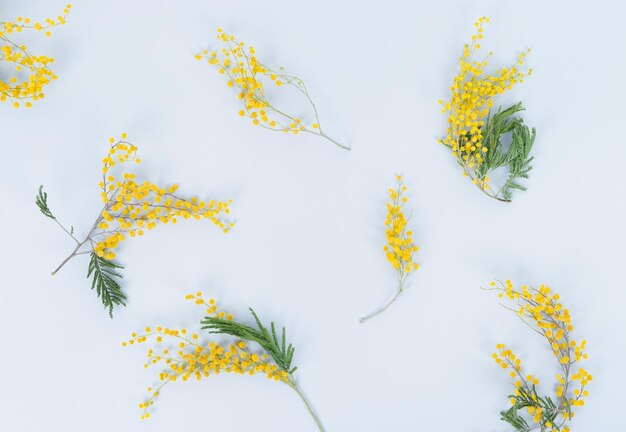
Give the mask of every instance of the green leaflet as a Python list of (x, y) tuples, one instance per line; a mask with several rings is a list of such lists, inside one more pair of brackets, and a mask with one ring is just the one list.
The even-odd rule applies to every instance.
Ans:
[(516, 405), (512, 406), (508, 411), (501, 411), (501, 420), (505, 421), (515, 428), (516, 431), (524, 432), (529, 430), (530, 427), (524, 418), (520, 417), (517, 413), (520, 408)]
[(538, 406), (542, 409), (540, 424), (544, 425), (549, 422), (552, 426), (550, 426), (550, 430), (560, 431), (561, 427), (556, 424), (557, 418), (563, 411), (556, 406), (550, 397), (540, 397), (537, 393), (534, 384), (531, 389), (522, 386), (517, 388), (519, 395), (509, 395), (509, 398), (515, 401), (514, 405), (507, 411), (501, 411), (501, 419), (514, 427), (517, 432), (527, 432), (536, 428), (530, 427), (526, 420), (519, 415), (518, 411), (527, 409), (527, 407)]
[(226, 334), (231, 335), (243, 340), (255, 342), (259, 344), (275, 362), (280, 369), (292, 375), (298, 367), (291, 367), (291, 364), (295, 349), (291, 343), (287, 344), (285, 327), (282, 328), (282, 334), (279, 341), (273, 321), (270, 325), (271, 331), (263, 326), (254, 310), (250, 307), (250, 311), (256, 322), (258, 329), (256, 329), (247, 325), (223, 318), (207, 316), (201, 321), (202, 329), (209, 330), (209, 333), (216, 334)]
[[(535, 140), (536, 132), (535, 128), (529, 129), (516, 114), (524, 109), (520, 102), (504, 110), (500, 108), (498, 112), (488, 117), (482, 129), (483, 137), (483, 146), (488, 149), (484, 156), (484, 161), (475, 169), (478, 179), (483, 180), (496, 169), (508, 166), (508, 176), (505, 183), (496, 194), (505, 200), (510, 201), (514, 189), (523, 191), (527, 188), (519, 183), (520, 179), (527, 179), (529, 171), (533, 168), (530, 164), (535, 158), (529, 155)], [(509, 148), (505, 151), (502, 139), (507, 134), (511, 134), (511, 142)]]
[(122, 291), (120, 286), (114, 278), (123, 278), (116, 270), (124, 268), (111, 261), (98, 256), (96, 253), (91, 253), (87, 277), (92, 276), (92, 291), (95, 287), (98, 297), (101, 298), (103, 306), (108, 309), (110, 317), (112, 318), (112, 312), (114, 305), (121, 305), (126, 306), (127, 297)]
[(49, 208), (47, 202), (47, 193), (43, 191), (43, 185), (40, 185), (38, 194), (35, 198), (35, 202), (37, 206), (40, 210), (43, 215), (47, 217), (53, 219), (57, 219), (52, 213)]

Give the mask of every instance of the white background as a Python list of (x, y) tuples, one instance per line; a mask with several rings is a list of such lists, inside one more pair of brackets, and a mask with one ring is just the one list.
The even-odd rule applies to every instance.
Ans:
[[(572, 423), (576, 432), (619, 431), (624, 389), (624, 220), (623, 164), (625, 160), (623, 58), (625, 3), (621, 1), (365, 1), (192, 1), (112, 0), (75, 2), (68, 25), (55, 31), (52, 39), (26, 37), (33, 51), (53, 55), (59, 80), (48, 87), (47, 98), (30, 110), (1, 105), (0, 182), (3, 206), (0, 215), (2, 294), (0, 302), (0, 430), (22, 432), (174, 431), (188, 428), (212, 430), (315, 431), (315, 426), (295, 392), (265, 379), (223, 375), (203, 382), (176, 383), (165, 389), (150, 420), (141, 422), (137, 406), (158, 371), (142, 369), (146, 347), (121, 348), (121, 341), (147, 325), (196, 326), (202, 311), (183, 299), (184, 293), (202, 290), (244, 321), (252, 305), (264, 320), (286, 325), (296, 349), (297, 377), (329, 431), (397, 431), (486, 432), (511, 430), (499, 420), (499, 410), (508, 406), (509, 383), (490, 357), (496, 343), (507, 342), (525, 361), (527, 371), (540, 375), (544, 391), (550, 392), (557, 369), (543, 341), (501, 306), (496, 295), (479, 289), (495, 277), (538, 286), (543, 281), (559, 292), (574, 317), (576, 339), (587, 338), (590, 359), (585, 366), (595, 375), (588, 402)], [(497, 103), (525, 102), (525, 122), (538, 128), (529, 191), (516, 194), (512, 204), (501, 204), (482, 195), (466, 180), (447, 149), (435, 143), (447, 124), (435, 101), (446, 98), (463, 44), (472, 35), (474, 20), (484, 14), (493, 19), (486, 29), (485, 50), (494, 50), (493, 67), (509, 65), (523, 48), (532, 47), (533, 76)], [(141, 239), (128, 240), (118, 253), (130, 302), (110, 320), (86, 281), (87, 257), (74, 259), (54, 278), (49, 272), (73, 249), (72, 241), (33, 205), (38, 186), (44, 183), (55, 215), (84, 235), (100, 208), (98, 183), (108, 138), (125, 131), (140, 150), (139, 176), (161, 184), (180, 183), (183, 194), (232, 199), (236, 228), (225, 237), (205, 221), (159, 227)], [(210, 65), (193, 60), (194, 52), (216, 46), (215, 29), (219, 26), (254, 45), (265, 64), (284, 67), (305, 79), (328, 133), (354, 148), (348, 153), (315, 136), (290, 136), (257, 128), (239, 117), (236, 95)], [(388, 312), (363, 326), (357, 319), (383, 302), (394, 291), (394, 275), (383, 254), (386, 192), (397, 172), (405, 175), (410, 191), (410, 210), (422, 268), (412, 277), (409, 291)], [(58, 15), (62, 1), (31, 0), (1, 3), (3, 17)]]

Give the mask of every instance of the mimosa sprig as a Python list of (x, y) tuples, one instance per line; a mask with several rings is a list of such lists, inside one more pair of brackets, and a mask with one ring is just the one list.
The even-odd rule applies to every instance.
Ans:
[(360, 319), (361, 323), (385, 311), (404, 291), (406, 286), (406, 282), (411, 273), (417, 270), (419, 266), (414, 260), (414, 254), (418, 251), (418, 247), (413, 243), (413, 232), (407, 229), (408, 218), (404, 216), (403, 207), (408, 201), (406, 194), (407, 189), (401, 176), (397, 176), (397, 185), (396, 189), (389, 189), (389, 196), (391, 201), (387, 205), (387, 217), (385, 221), (387, 244), (384, 248), (387, 259), (396, 272), (398, 283), (397, 289), (394, 296), (383, 306), (372, 313)]
[(508, 299), (515, 304), (511, 307), (505, 306), (512, 311), (535, 332), (544, 338), (555, 358), (560, 372), (556, 377), (556, 396), (554, 400), (548, 396), (540, 396), (538, 389), (539, 381), (535, 375), (524, 375), (521, 366), (521, 360), (508, 348), (503, 344), (497, 344), (496, 351), (492, 356), (501, 369), (510, 370), (509, 375), (514, 381), (515, 391), (509, 398), (512, 406), (506, 411), (501, 412), (502, 420), (514, 427), (517, 432), (527, 432), (533, 430), (544, 432), (570, 432), (570, 427), (565, 424), (574, 418), (574, 408), (584, 406), (584, 400), (588, 395), (587, 386), (593, 376), (580, 366), (574, 371), (579, 362), (588, 358), (586, 351), (586, 340), (576, 342), (572, 337), (573, 327), (569, 310), (561, 304), (559, 294), (551, 292), (550, 288), (544, 285), (537, 289), (522, 286), (520, 290), (515, 289), (510, 280), (504, 282), (496, 281), (491, 283), (491, 290), (499, 291), (499, 297)]
[[(442, 113), (449, 113), (446, 137), (438, 141), (450, 148), (454, 157), (463, 169), (463, 175), (468, 176), (481, 191), (490, 197), (503, 202), (511, 202), (513, 190), (527, 190), (519, 181), (528, 177), (533, 157), (529, 157), (535, 138), (535, 129), (530, 130), (517, 115), (523, 108), (520, 102), (506, 109), (498, 108), (497, 113), (491, 114), (494, 97), (511, 89), (531, 74), (532, 68), (526, 72), (522, 71), (525, 59), (530, 50), (522, 51), (513, 67), (499, 69), (493, 74), (484, 73), (491, 53), (482, 60), (475, 60), (474, 56), (481, 48), (480, 42), (483, 38), (484, 25), (489, 22), (488, 18), (482, 16), (475, 24), (477, 31), (472, 37), (472, 44), (466, 44), (460, 60), (460, 70), (451, 87), (451, 100), (446, 102), (441, 99)], [(497, 169), (508, 167), (508, 175), (502, 186), (493, 188), (490, 184), (490, 177)], [(511, 134), (511, 142), (507, 149), (502, 140), (507, 134)]]
[[(165, 385), (178, 380), (186, 381), (191, 378), (199, 380), (224, 372), (245, 375), (264, 374), (270, 380), (283, 382), (299, 395), (320, 431), (324, 431), (320, 420), (300, 388), (294, 375), (297, 368), (292, 365), (295, 349), (292, 344), (287, 342), (285, 328), (283, 327), (279, 338), (273, 321), (268, 329), (261, 322), (255, 311), (250, 308), (256, 327), (235, 320), (232, 314), (218, 310), (214, 299), (206, 300), (201, 292), (185, 296), (205, 309), (207, 316), (201, 320), (202, 329), (209, 334), (225, 334), (237, 338), (229, 345), (221, 345), (212, 341), (202, 342), (199, 334), (195, 333), (189, 334), (186, 329), (173, 329), (159, 326), (155, 328), (147, 327), (144, 334), (133, 333), (131, 339), (121, 345), (125, 346), (145, 342), (151, 338), (159, 345), (167, 339), (175, 343), (176, 348), (166, 348), (157, 350), (149, 349), (147, 354), (148, 360), (144, 367), (163, 363), (166, 369), (159, 373), (159, 383), (157, 387), (148, 387), (149, 398), (139, 405), (142, 419), (150, 418), (150, 409)], [(261, 351), (256, 352), (249, 348), (247, 342), (260, 345)]]
[(11, 21), (0, 21), (0, 65), (9, 64), (15, 75), (9, 73), (8, 77), (3, 76), (0, 80), (0, 102), (10, 101), (16, 109), (22, 106), (30, 108), (33, 102), (44, 98), (43, 88), (58, 78), (48, 66), (54, 62), (54, 58), (43, 55), (32, 55), (27, 47), (14, 41), (15, 35), (21, 33), (25, 30), (35, 30), (44, 33), (46, 37), (50, 37), (52, 33), (51, 28), (66, 24), (66, 18), (71, 8), (68, 4), (61, 15), (56, 18), (47, 18), (43, 22), (35, 22), (29, 17), (20, 17)]
[[(237, 39), (232, 35), (225, 33), (222, 29), (218, 29), (217, 38), (224, 46), (219, 52), (206, 50), (194, 56), (199, 60), (206, 59), (209, 64), (217, 66), (219, 73), (228, 76), (227, 86), (238, 88), (238, 96), (242, 103), (243, 107), (239, 112), (239, 116), (250, 118), (253, 124), (270, 130), (296, 134), (307, 133), (317, 135), (326, 139), (343, 149), (351, 149), (329, 137), (322, 129), (317, 109), (308, 92), (304, 82), (300, 78), (290, 75), (281, 66), (278, 71), (272, 69), (260, 62), (256, 56), (256, 50), (251, 45), (246, 51), (245, 44)], [(269, 99), (265, 84), (272, 84), (278, 87), (291, 86), (304, 96), (311, 108), (315, 121), (307, 126), (300, 117), (287, 113)]]
[(137, 147), (126, 141), (126, 133), (119, 140), (109, 139), (110, 148), (108, 154), (102, 161), (102, 180), (99, 184), (103, 206), (86, 236), (81, 239), (75, 235), (73, 226), (66, 228), (51, 211), (48, 205), (48, 197), (41, 186), (35, 201), (43, 215), (53, 220), (76, 244), (74, 249), (51, 274), (54, 275), (69, 261), (79, 255), (90, 255), (90, 260), (87, 277), (92, 277), (92, 286), (111, 316), (114, 305), (126, 305), (126, 298), (117, 280), (121, 276), (118, 271), (122, 267), (112, 261), (117, 257), (115, 251), (127, 237), (140, 237), (160, 224), (177, 223), (179, 219), (208, 219), (226, 233), (234, 224), (225, 222), (220, 218), (225, 214), (229, 214), (230, 201), (200, 201), (197, 197), (185, 198), (177, 194), (178, 185), (162, 187), (147, 181), (138, 184), (133, 173), (123, 173), (121, 177), (116, 178), (110, 172), (116, 164), (122, 164), (130, 162), (140, 163), (137, 153)]

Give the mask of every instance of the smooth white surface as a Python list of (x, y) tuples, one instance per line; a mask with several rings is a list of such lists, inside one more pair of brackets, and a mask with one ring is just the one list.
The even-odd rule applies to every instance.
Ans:
[[(147, 325), (194, 326), (201, 312), (182, 298), (196, 289), (215, 296), (222, 306), (247, 320), (246, 307), (253, 306), (264, 320), (286, 325), (296, 351), (297, 376), (329, 431), (398, 431), (485, 432), (509, 430), (497, 413), (507, 406), (508, 379), (489, 358), (496, 342), (507, 342), (541, 378), (547, 392), (557, 371), (542, 341), (499, 305), (496, 295), (479, 290), (495, 276), (537, 286), (543, 281), (559, 292), (574, 316), (576, 339), (587, 338), (591, 358), (586, 366), (595, 376), (587, 406), (578, 413), (572, 428), (579, 432), (619, 431), (624, 387), (624, 221), (623, 162), (626, 156), (622, 126), (625, 113), (623, 80), (626, 3), (619, 1), (384, 1), (197, 1), (76, 1), (68, 23), (49, 40), (32, 39), (31, 49), (53, 55), (59, 80), (48, 88), (46, 100), (27, 111), (1, 106), (0, 184), (4, 206), (0, 216), (2, 296), (0, 303), (1, 354), (0, 431), (65, 432), (209, 430), (314, 431), (316, 427), (294, 392), (264, 379), (224, 375), (201, 383), (176, 383), (165, 390), (150, 421), (141, 423), (137, 406), (158, 371), (142, 369), (146, 346), (123, 349), (119, 342)], [(235, 230), (225, 237), (204, 221), (157, 228), (140, 240), (128, 240), (118, 254), (130, 303), (110, 321), (85, 279), (87, 259), (78, 257), (53, 278), (49, 272), (72, 250), (72, 242), (32, 203), (39, 184), (45, 184), (52, 210), (82, 235), (98, 214), (100, 161), (107, 149), (107, 138), (124, 131), (139, 148), (140, 174), (157, 183), (180, 183), (182, 193), (234, 199)], [(525, 121), (538, 129), (535, 166), (525, 192), (508, 205), (487, 199), (465, 179), (447, 150), (435, 143), (446, 125), (435, 101), (446, 97), (462, 46), (472, 33), (475, 17), (490, 16), (484, 47), (495, 52), (491, 65), (509, 65), (521, 49), (532, 46), (533, 77), (497, 102), (525, 101)], [(305, 79), (328, 133), (353, 147), (349, 154), (314, 136), (287, 136), (254, 127), (238, 116), (236, 95), (210, 66), (192, 59), (194, 52), (214, 45), (217, 25), (254, 45), (265, 63), (283, 67)], [(396, 173), (404, 173), (410, 189), (410, 206), (421, 266), (405, 296), (380, 317), (362, 326), (357, 321), (393, 293), (394, 276), (383, 255), (386, 192)], [(3, 16), (48, 16), (62, 10), (63, 2), (31, 0), (1, 4)]]

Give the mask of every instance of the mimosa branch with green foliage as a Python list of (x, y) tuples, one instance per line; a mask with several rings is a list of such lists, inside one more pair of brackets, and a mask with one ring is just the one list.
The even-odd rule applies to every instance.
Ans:
[(503, 344), (496, 345), (496, 352), (491, 355), (496, 362), (503, 370), (508, 370), (516, 391), (509, 396), (511, 407), (506, 411), (501, 411), (501, 419), (509, 424), (518, 432), (528, 432), (534, 430), (542, 432), (570, 432), (569, 422), (574, 418), (574, 408), (583, 406), (588, 395), (587, 385), (593, 378), (589, 372), (580, 367), (574, 370), (579, 362), (588, 358), (586, 351), (586, 340), (578, 342), (572, 338), (573, 326), (569, 310), (561, 304), (559, 294), (552, 292), (549, 287), (542, 285), (537, 289), (522, 286), (520, 290), (515, 289), (510, 281), (492, 281), (490, 290), (499, 291), (499, 297), (514, 302), (513, 306), (505, 306), (513, 312), (536, 333), (544, 338), (555, 358), (560, 372), (557, 376), (555, 399), (539, 394), (539, 379), (534, 375), (525, 375), (522, 371), (522, 361), (508, 348)]
[[(468, 177), (487, 196), (503, 202), (511, 202), (513, 190), (525, 191), (526, 187), (520, 183), (520, 179), (527, 179), (533, 158), (530, 153), (535, 140), (535, 129), (530, 130), (518, 115), (523, 110), (522, 103), (517, 103), (506, 109), (499, 108), (492, 114), (493, 98), (511, 89), (532, 73), (532, 68), (526, 72), (522, 71), (526, 57), (530, 50), (522, 51), (513, 67), (499, 69), (493, 74), (485, 74), (491, 52), (481, 61), (473, 59), (481, 47), (480, 42), (483, 38), (484, 25), (489, 22), (488, 18), (482, 16), (475, 24), (477, 32), (473, 35), (471, 44), (466, 44), (460, 60), (460, 70), (451, 87), (451, 100), (446, 102), (441, 99), (442, 113), (448, 113), (448, 126), (445, 138), (438, 141), (452, 150), (452, 154), (463, 170), (463, 175)], [(491, 185), (491, 177), (501, 168), (509, 171), (502, 186), (498, 187)], [(510, 135), (510, 146), (505, 144), (508, 135)]]
[[(350, 150), (350, 148), (329, 137), (322, 129), (317, 108), (309, 94), (304, 82), (300, 78), (287, 74), (281, 66), (278, 71), (272, 69), (260, 62), (256, 56), (256, 50), (251, 45), (246, 51), (245, 44), (218, 28), (217, 39), (221, 41), (224, 46), (219, 52), (206, 50), (194, 56), (199, 60), (207, 60), (209, 64), (217, 66), (220, 74), (226, 75), (228, 79), (227, 83), (228, 87), (236, 87), (239, 91), (238, 98), (243, 102), (243, 109), (239, 110), (239, 115), (250, 119), (253, 124), (270, 130), (296, 134), (307, 133), (322, 137), (343, 149)], [(290, 86), (302, 95), (309, 105), (316, 120), (309, 125), (305, 124), (300, 117), (287, 113), (269, 99), (265, 84), (272, 84), (278, 87)]]
[(28, 108), (32, 107), (32, 102), (44, 98), (43, 89), (52, 81), (58, 79), (49, 66), (55, 59), (48, 56), (31, 54), (27, 46), (17, 43), (14, 39), (15, 35), (30, 30), (42, 31), (49, 38), (52, 34), (51, 28), (66, 24), (66, 18), (70, 11), (72, 5), (68, 4), (61, 15), (56, 18), (47, 18), (43, 22), (35, 22), (29, 17), (20, 17), (11, 21), (0, 21), (0, 65), (8, 64), (13, 73), (9, 73), (9, 78), (0, 77), (0, 102), (12, 102), (13, 107), (18, 108), (22, 106)]
[[(268, 328), (264, 326), (255, 311), (250, 308), (255, 327), (235, 320), (232, 314), (218, 310), (214, 299), (204, 299), (202, 292), (187, 295), (186, 299), (194, 302), (205, 309), (207, 315), (200, 322), (202, 330), (206, 330), (208, 334), (219, 334), (233, 336), (237, 339), (228, 346), (209, 341), (201, 342), (199, 333), (189, 334), (186, 329), (175, 329), (159, 326), (155, 328), (147, 327), (144, 334), (133, 333), (130, 340), (123, 342), (123, 346), (145, 343), (148, 339), (152, 339), (158, 344), (163, 344), (166, 338), (175, 343), (175, 348), (149, 349), (147, 354), (148, 360), (145, 367), (164, 363), (165, 368), (159, 375), (159, 384), (155, 387), (148, 387), (149, 397), (138, 406), (142, 410), (141, 419), (150, 418), (150, 409), (166, 384), (180, 380), (185, 381), (191, 378), (201, 380), (223, 372), (244, 375), (264, 374), (269, 380), (283, 382), (299, 395), (320, 431), (324, 431), (321, 421), (300, 388), (294, 374), (297, 368), (292, 363), (295, 350), (292, 344), (287, 342), (286, 331), (283, 326), (279, 337), (274, 322)], [(255, 343), (261, 348), (261, 352), (254, 352), (248, 347), (248, 343)]]
[(398, 285), (394, 296), (380, 308), (359, 320), (362, 323), (385, 311), (388, 307), (396, 301), (406, 288), (406, 282), (409, 276), (420, 267), (414, 260), (414, 254), (418, 251), (418, 247), (413, 243), (413, 232), (407, 229), (408, 218), (405, 217), (403, 207), (409, 201), (406, 196), (407, 188), (403, 181), (402, 176), (397, 176), (397, 188), (388, 190), (390, 201), (387, 205), (387, 217), (385, 221), (387, 244), (384, 249), (388, 261), (395, 270), (397, 277)]
[(151, 230), (160, 224), (177, 223), (179, 219), (208, 219), (226, 233), (234, 224), (222, 221), (222, 216), (230, 212), (229, 206), (231, 201), (200, 201), (197, 197), (185, 198), (176, 194), (178, 186), (161, 187), (148, 181), (137, 183), (133, 173), (124, 173), (118, 179), (109, 172), (116, 165), (131, 162), (140, 163), (137, 153), (137, 147), (126, 141), (126, 134), (122, 134), (121, 139), (109, 138), (110, 150), (102, 162), (102, 180), (100, 184), (103, 207), (85, 237), (80, 240), (75, 236), (73, 226), (66, 228), (51, 211), (48, 205), (48, 196), (41, 185), (35, 201), (43, 215), (53, 220), (76, 244), (74, 249), (58, 266), (52, 273), (53, 276), (69, 261), (79, 255), (88, 254), (90, 258), (87, 276), (92, 278), (92, 287), (111, 316), (115, 305), (126, 305), (127, 299), (120, 286), (118, 280), (122, 277), (119, 271), (122, 267), (113, 261), (116, 257), (115, 251), (125, 239), (143, 236), (146, 230)]

